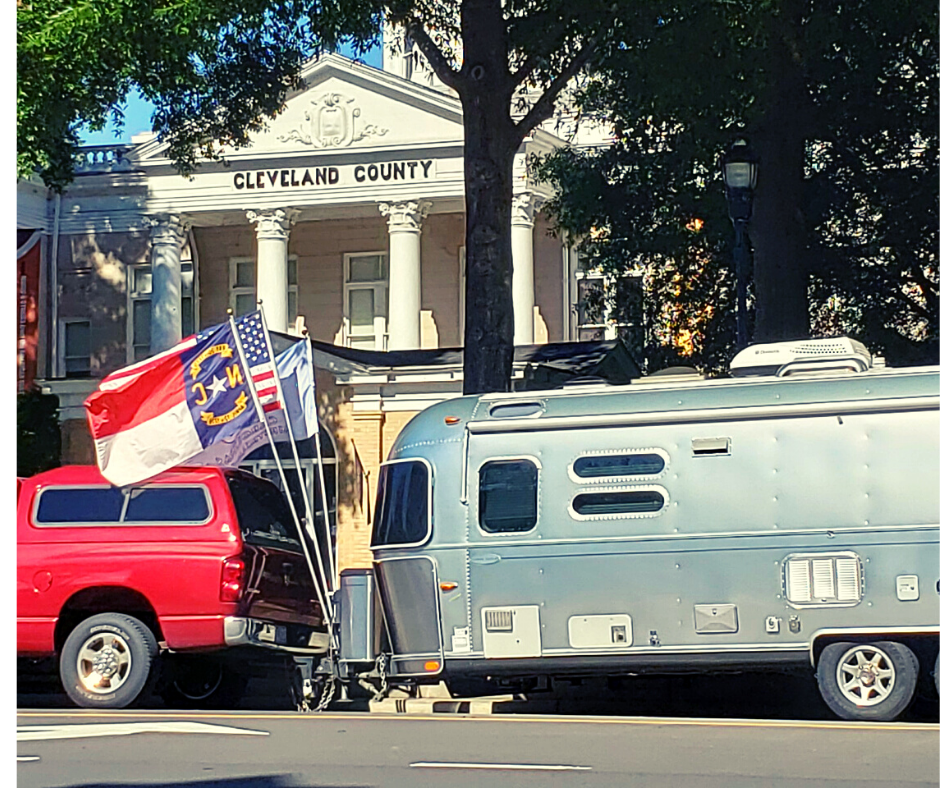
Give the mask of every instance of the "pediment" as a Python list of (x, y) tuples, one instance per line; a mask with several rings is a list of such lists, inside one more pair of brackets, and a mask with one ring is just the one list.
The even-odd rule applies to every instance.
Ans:
[[(309, 64), (302, 73), (306, 87), (289, 96), (283, 111), (262, 130), (253, 135), (250, 145), (230, 153), (226, 158), (243, 159), (269, 155), (312, 154), (424, 145), (431, 143), (463, 143), (461, 103), (455, 97), (331, 53)], [(142, 144), (135, 152), (135, 159), (142, 164), (162, 158), (166, 145), (154, 140)]]

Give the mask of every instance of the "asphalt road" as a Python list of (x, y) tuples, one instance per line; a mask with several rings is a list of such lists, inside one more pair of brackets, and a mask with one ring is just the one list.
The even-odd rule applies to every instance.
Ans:
[(19, 711), (17, 721), (17, 783), (22, 788), (163, 786), (253, 788), (384, 786), (391, 788), (506, 786), (513, 788), (569, 786), (612, 786), (670, 788), (840, 788), (937, 786), (940, 769), (940, 728), (936, 724), (908, 723), (881, 724), (698, 719), (504, 716), (474, 717), (454, 715), (396, 716), (349, 714), (304, 715), (292, 712), (185, 713), (170, 711), (93, 713), (53, 710)]

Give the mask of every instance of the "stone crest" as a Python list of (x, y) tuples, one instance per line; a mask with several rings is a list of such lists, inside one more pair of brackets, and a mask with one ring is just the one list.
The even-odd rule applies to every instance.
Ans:
[(277, 139), (283, 142), (295, 141), (318, 148), (335, 148), (344, 147), (367, 138), (382, 136), (387, 133), (388, 129), (374, 124), (362, 124), (360, 120), (361, 110), (357, 107), (352, 106), (356, 100), (338, 93), (328, 92), (319, 99), (310, 101), (311, 108), (304, 113), (305, 121)]

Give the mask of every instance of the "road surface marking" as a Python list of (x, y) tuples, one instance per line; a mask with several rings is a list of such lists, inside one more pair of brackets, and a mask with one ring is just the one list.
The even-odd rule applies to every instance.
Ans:
[(40, 756), (17, 756), (17, 762), (34, 762), (40, 760)]
[(495, 763), (491, 764), (479, 763), (422, 762), (408, 764), (413, 768), (435, 768), (468, 769), (509, 770), (561, 771), (592, 770), (591, 766), (538, 764), (517, 764)]
[[(315, 720), (350, 720), (464, 722), (583, 724), (741, 728), (774, 728), (871, 731), (920, 732), (939, 732), (940, 728), (936, 723), (909, 723), (897, 722), (887, 723), (822, 721), (677, 718), (583, 717), (565, 716), (551, 717), (536, 715), (501, 715), (478, 717), (462, 714), (384, 715), (328, 712), (313, 714), (302, 714), (295, 712), (233, 713), (196, 712), (191, 714), (173, 713), (174, 717), (180, 718), (237, 720), (242, 722), (250, 720), (292, 720), (298, 722), (309, 722)], [(90, 716), (88, 712), (48, 711), (18, 711), (17, 716), (23, 718), (75, 718), (86, 719)], [(166, 719), (169, 715), (163, 711), (147, 712), (107, 712), (107, 718)]]
[(104, 723), (40, 726), (17, 726), (17, 741), (34, 741), (129, 735), (143, 733), (178, 733), (201, 734), (252, 735), (268, 736), (269, 732), (244, 729), (205, 723), (180, 721), (174, 722), (145, 722), (132, 723)]

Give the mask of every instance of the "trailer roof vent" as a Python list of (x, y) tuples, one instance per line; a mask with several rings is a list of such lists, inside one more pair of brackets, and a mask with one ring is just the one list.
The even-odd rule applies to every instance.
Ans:
[(752, 345), (738, 353), (730, 363), (730, 371), (733, 376), (775, 375), (781, 377), (802, 373), (865, 372), (874, 366), (872, 356), (864, 345), (847, 337), (837, 338), (804, 340), (767, 344)]

